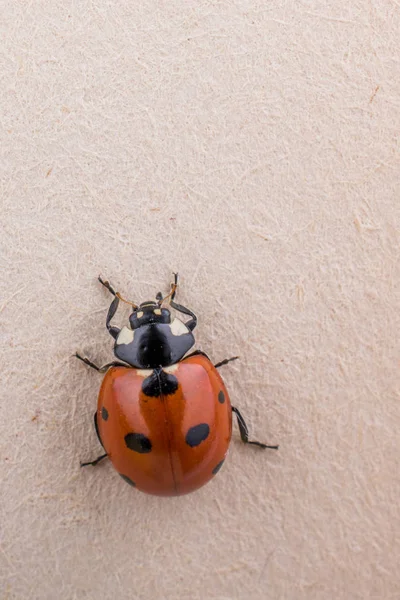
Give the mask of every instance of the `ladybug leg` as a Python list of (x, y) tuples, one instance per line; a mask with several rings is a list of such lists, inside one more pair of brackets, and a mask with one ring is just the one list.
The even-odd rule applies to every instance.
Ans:
[(261, 443), (257, 441), (249, 441), (249, 435), (248, 428), (244, 419), (240, 412), (237, 408), (232, 406), (232, 410), (236, 415), (238, 423), (241, 438), (243, 442), (251, 444), (256, 445), (264, 449), (267, 448), (274, 449), (278, 449), (279, 446), (275, 445), (274, 446)]
[(83, 362), (90, 367), (96, 370), (96, 371), (100, 371), (100, 367), (99, 367), (89, 360), (88, 358), (80, 356), (78, 353), (75, 353), (74, 356)]
[(76, 352), (74, 356), (83, 362), (90, 367), (101, 373), (103, 373), (107, 371), (110, 367), (116, 366), (120, 366), (127, 367), (127, 365), (121, 362), (116, 361), (109, 363), (106, 364), (100, 367), (95, 364), (87, 358), (81, 356), (77, 353)]
[(107, 314), (106, 321), (106, 326), (111, 336), (115, 339), (117, 338), (120, 331), (120, 328), (111, 325), (110, 323), (116, 312), (119, 304), (119, 297), (117, 296), (116, 295), (110, 306)]
[(102, 460), (108, 456), (107, 454), (103, 454), (98, 457), (93, 461), (83, 462), (80, 464), (81, 467), (90, 466), (88, 465), (95, 466)]
[(210, 360), (208, 355), (202, 351), (200, 350), (196, 350), (190, 354), (185, 356), (185, 358), (189, 358), (193, 356), (197, 356), (199, 355), (204, 356), (208, 359)]
[(176, 310), (184, 314), (188, 315), (192, 317), (190, 320), (185, 323), (186, 327), (191, 331), (196, 327), (197, 323), (197, 317), (192, 311), (185, 307), (181, 305), (176, 303), (172, 300), (170, 302), (170, 306), (171, 306)]
[(114, 296), (114, 298), (109, 308), (106, 319), (106, 326), (110, 334), (115, 340), (120, 332), (120, 329), (116, 327), (109, 325), (116, 312), (119, 305), (120, 298), (118, 294), (107, 280), (103, 280), (99, 275), (98, 279), (101, 284)]
[[(238, 355), (237, 357), (232, 357), (228, 359), (224, 359), (224, 360), (219, 362), (214, 365), (215, 368), (218, 368), (232, 361), (239, 359)], [(198, 350), (196, 350), (190, 354), (185, 357), (185, 358), (189, 358), (193, 356), (200, 355), (204, 356), (210, 360), (207, 354), (202, 351)]]
[[(107, 457), (107, 454), (103, 454), (93, 461), (90, 461), (81, 463), (81, 467), (88, 466), (90, 465), (95, 466), (102, 460)], [(97, 420), (97, 412), (95, 412), (94, 415), (94, 423), (97, 436), (102, 446), (104, 447), (100, 437), (98, 425)]]
[(228, 359), (225, 359), (219, 362), (214, 365), (215, 368), (218, 368), (227, 364), (232, 361), (239, 359), (239, 356), (235, 356)]

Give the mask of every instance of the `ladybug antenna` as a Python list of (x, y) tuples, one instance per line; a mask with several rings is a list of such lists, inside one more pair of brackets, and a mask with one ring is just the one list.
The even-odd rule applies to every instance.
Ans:
[(163, 299), (161, 292), (158, 293), (156, 297), (160, 306), (164, 302), (169, 299), (170, 303), (174, 299), (178, 286), (178, 273), (173, 273), (174, 277), (174, 281), (171, 285), (171, 289), (168, 295), (166, 295)]
[(131, 301), (125, 299), (121, 296), (119, 292), (118, 292), (115, 294), (117, 298), (118, 297), (119, 300), (130, 305), (131, 306), (136, 310), (138, 307), (138, 305)]

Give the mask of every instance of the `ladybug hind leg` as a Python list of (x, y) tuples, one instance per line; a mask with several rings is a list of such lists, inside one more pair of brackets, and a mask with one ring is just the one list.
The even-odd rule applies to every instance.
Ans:
[(91, 466), (95, 466), (102, 460), (108, 456), (107, 454), (103, 454), (96, 458), (95, 460), (86, 462), (81, 462), (80, 466), (83, 467), (91, 465)]
[(237, 408), (232, 406), (232, 410), (236, 415), (238, 423), (241, 438), (242, 442), (254, 445), (264, 449), (268, 448), (277, 450), (280, 447), (277, 445), (267, 445), (263, 443), (256, 441), (249, 441), (249, 435), (248, 428), (244, 419), (240, 412)]

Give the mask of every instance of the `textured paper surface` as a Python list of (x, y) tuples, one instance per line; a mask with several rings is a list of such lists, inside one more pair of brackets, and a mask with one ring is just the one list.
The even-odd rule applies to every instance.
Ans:
[[(399, 579), (399, 141), (400, 121), (399, 44), (400, 4), (394, 0), (271, 1), (67, 2), (1, 2), (0, 87), (1, 141), (1, 408), (0, 597), (5, 600), (105, 600), (119, 598), (170, 600), (332, 600), (399, 599)], [(101, 363), (112, 359), (112, 342), (104, 327), (109, 298), (95, 280), (99, 272), (110, 278), (122, 293), (141, 302), (168, 288), (172, 270), (181, 272), (180, 301), (198, 313), (197, 345), (216, 361), (240, 353), (241, 361), (226, 367), (223, 373), (234, 403), (241, 409), (255, 438), (281, 444), (278, 454), (242, 446), (236, 430), (228, 462), (215, 480), (194, 495), (175, 499), (148, 498), (125, 485), (108, 464), (81, 471), (78, 463), (101, 452), (91, 423), (101, 378), (70, 357), (77, 349)], [(122, 308), (116, 323), (122, 323), (128, 313)]]

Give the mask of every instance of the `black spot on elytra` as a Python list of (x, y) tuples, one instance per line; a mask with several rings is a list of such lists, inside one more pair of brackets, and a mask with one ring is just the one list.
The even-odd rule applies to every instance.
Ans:
[(221, 390), (218, 395), (218, 400), (222, 405), (225, 401), (225, 395), (223, 391)]
[(137, 485), (128, 477), (127, 476), (120, 473), (121, 478), (130, 485), (134, 487)]
[(205, 423), (200, 424), (195, 426), (189, 429), (186, 435), (185, 442), (191, 447), (195, 447), (197, 446), (208, 437), (210, 430), (209, 425)]
[(225, 459), (224, 459), (218, 463), (214, 468), (212, 471), (212, 472), (214, 475), (218, 473), (222, 466), (223, 466)]
[(106, 421), (107, 420), (109, 415), (107, 410), (103, 405), (101, 412), (102, 419)]
[(160, 397), (161, 395), (172, 395), (178, 388), (178, 380), (174, 375), (167, 373), (161, 369), (159, 370), (154, 370), (151, 375), (144, 379), (142, 386), (142, 390), (145, 395), (151, 397)]
[(125, 443), (128, 448), (133, 451), (140, 453), (149, 453), (152, 448), (152, 444), (149, 438), (143, 434), (139, 433), (130, 433), (125, 436)]

